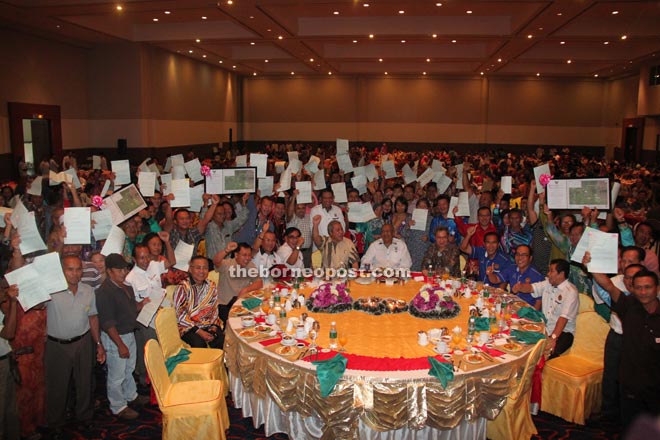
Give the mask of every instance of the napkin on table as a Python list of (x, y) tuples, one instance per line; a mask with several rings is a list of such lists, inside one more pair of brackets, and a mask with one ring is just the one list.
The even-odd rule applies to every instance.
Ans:
[(338, 354), (330, 359), (322, 361), (315, 361), (311, 362), (316, 366), (316, 372), (321, 391), (321, 396), (325, 398), (331, 394), (334, 387), (345, 371), (347, 363), (347, 359), (340, 354)]
[(262, 300), (261, 299), (252, 297), (253, 298), (247, 298), (242, 301), (242, 306), (247, 309), (253, 309), (260, 306), (262, 304)]
[(545, 339), (545, 337), (542, 333), (531, 331), (512, 330), (510, 335), (516, 338), (517, 340), (526, 344), (534, 344), (540, 340)]
[(546, 322), (546, 318), (543, 313), (533, 308), (529, 307), (523, 307), (517, 311), (518, 318), (522, 318), (536, 322), (542, 322), (540, 321)]
[(428, 374), (437, 378), (440, 382), (444, 389), (448, 383), (448, 382), (454, 379), (453, 369), (453, 365), (448, 363), (439, 361), (433, 357), (429, 356), (428, 360), (431, 366)]
[(475, 318), (475, 329), (477, 332), (482, 331), (489, 331), (490, 329), (490, 322), (489, 318), (485, 317), (479, 317)]

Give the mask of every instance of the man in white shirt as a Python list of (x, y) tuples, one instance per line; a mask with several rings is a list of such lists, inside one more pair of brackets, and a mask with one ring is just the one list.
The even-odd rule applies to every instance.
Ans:
[[(150, 298), (150, 302), (156, 303), (160, 303), (165, 293), (161, 281), (161, 274), (166, 272), (165, 266), (163, 261), (152, 261), (148, 246), (143, 244), (135, 245), (133, 252), (133, 259), (135, 264), (132, 269), (127, 275), (125, 279), (125, 284), (130, 285), (133, 289), (136, 302), (140, 302), (146, 298)], [(137, 350), (136, 367), (135, 371), (139, 376), (140, 385), (147, 385), (147, 374), (144, 362), (144, 347), (149, 339), (158, 339), (155, 330), (154, 318), (152, 317), (149, 327), (138, 322), (135, 333)]]
[(319, 233), (321, 237), (328, 237), (328, 224), (333, 221), (338, 221), (345, 232), (346, 226), (343, 213), (340, 207), (334, 204), (334, 195), (331, 189), (323, 189), (320, 196), (321, 203), (313, 207), (310, 212), (310, 218), (314, 218), (316, 215), (321, 216), (321, 220), (318, 229)]
[[(260, 271), (264, 268), (269, 269), (278, 264), (283, 264), (283, 262), (279, 255), (275, 252), (277, 244), (276, 236), (274, 232), (267, 230), (257, 237), (252, 247), (253, 256), (252, 261)], [(264, 285), (268, 284), (268, 278), (263, 278)], [(256, 245), (261, 242), (261, 246)]]
[(579, 309), (579, 300), (577, 288), (568, 281), (570, 266), (568, 261), (561, 259), (553, 259), (550, 264), (546, 280), (532, 284), (533, 291), (532, 296), (536, 298), (541, 298), (542, 311), (546, 318), (546, 326), (549, 336), (546, 348), (550, 353), (549, 359), (556, 357), (566, 351), (572, 345), (576, 326), (576, 320)]
[(277, 251), (277, 255), (287, 268), (292, 269), (304, 269), (303, 257), (301, 247), (304, 242), (304, 238), (301, 236), (301, 232), (298, 228), (290, 227), (285, 230), (285, 242)]
[(386, 224), (382, 226), (381, 234), (381, 238), (372, 243), (361, 260), (362, 266), (368, 264), (373, 268), (411, 269), (412, 261), (408, 249), (404, 241), (394, 237), (394, 229), (392, 224)]

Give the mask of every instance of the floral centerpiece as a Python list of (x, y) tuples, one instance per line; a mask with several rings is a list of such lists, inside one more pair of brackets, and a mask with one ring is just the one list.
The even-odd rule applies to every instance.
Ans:
[(324, 283), (311, 293), (310, 297), (306, 300), (306, 305), (309, 310), (314, 312), (337, 313), (352, 310), (353, 306), (353, 299), (351, 298), (349, 289), (342, 283), (337, 284), (329, 283)]
[(445, 290), (442, 286), (437, 286), (425, 284), (411, 301), (408, 310), (413, 316), (428, 319), (448, 319), (453, 318), (460, 313), (460, 307)]

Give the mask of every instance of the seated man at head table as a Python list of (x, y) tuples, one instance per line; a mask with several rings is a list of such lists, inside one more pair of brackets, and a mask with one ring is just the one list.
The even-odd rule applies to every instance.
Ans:
[(222, 348), (224, 341), (224, 336), (218, 310), (218, 298), (216, 294), (216, 286), (214, 282), (208, 279), (209, 267), (209, 262), (207, 258), (202, 256), (194, 256), (189, 263), (189, 272), (190, 278), (181, 282), (177, 287), (173, 297), (181, 339), (195, 348)]
[(472, 226), (466, 229), (466, 234), (463, 239), (460, 246), (460, 250), (468, 255), (470, 259), (477, 259), (479, 267), (479, 276), (478, 280), (486, 283), (495, 285), (501, 282), (495, 275), (506, 271), (511, 266), (508, 257), (501, 252), (499, 248), (499, 235), (495, 232), (488, 232), (481, 238), (485, 246), (479, 246), (470, 244), (474, 235), (477, 230), (477, 226)]
[(329, 222), (327, 228), (328, 236), (322, 237), (320, 233), (319, 227), (322, 221), (321, 215), (317, 215), (312, 218), (313, 223), (312, 236), (314, 243), (321, 252), (322, 258), (322, 267), (326, 269), (330, 268), (337, 269), (343, 268), (347, 269), (350, 268), (357, 269), (359, 260), (358, 252), (353, 242), (344, 236), (344, 229), (339, 221), (335, 220)]
[(369, 265), (373, 268), (409, 269), (413, 263), (407, 247), (404, 241), (394, 237), (394, 228), (392, 224), (386, 224), (382, 226), (381, 234), (381, 238), (372, 243), (363, 257), (361, 261), (363, 266)]
[[(216, 270), (219, 272), (219, 280), (217, 288), (217, 295), (219, 303), (219, 317), (224, 324), (228, 318), (230, 309), (239, 297), (246, 297), (248, 293), (263, 288), (263, 280), (260, 276), (260, 270), (266, 271), (270, 268), (257, 268), (252, 259), (252, 249), (250, 245), (246, 243), (242, 243), (230, 242), (227, 247), (216, 254), (213, 259)], [(228, 259), (224, 259), (228, 254), (234, 252), (234, 258)]]
[(543, 281), (546, 278), (532, 266), (532, 251), (530, 246), (521, 244), (517, 247), (514, 255), (515, 263), (499, 273), (495, 272), (492, 268), (488, 270), (488, 281), (494, 285), (503, 289), (508, 285), (510, 291), (529, 304), (533, 306), (537, 306), (537, 301), (532, 294), (532, 284)]
[(445, 226), (438, 226), (435, 231), (433, 244), (427, 250), (422, 262), (422, 271), (425, 276), (432, 276), (436, 272), (446, 271), (453, 277), (460, 277), (460, 251), (457, 245), (450, 241), (450, 236), (449, 229)]

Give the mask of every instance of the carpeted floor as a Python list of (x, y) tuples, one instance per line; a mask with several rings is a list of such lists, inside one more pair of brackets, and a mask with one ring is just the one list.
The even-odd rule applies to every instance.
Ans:
[[(76, 440), (87, 439), (128, 440), (155, 439), (161, 438), (161, 414), (157, 406), (151, 405), (139, 409), (140, 416), (138, 420), (126, 422), (118, 419), (110, 413), (105, 392), (105, 382), (103, 369), (98, 368), (97, 373), (97, 390), (96, 397), (100, 403), (100, 407), (95, 411), (94, 428), (90, 431), (79, 430), (73, 422), (65, 428), (67, 438)], [(621, 438), (618, 426), (610, 420), (596, 421), (590, 421), (584, 426), (572, 424), (546, 413), (541, 412), (538, 416), (534, 416), (533, 419), (539, 433), (534, 439), (607, 440), (616, 440)], [(241, 410), (233, 408), (233, 402), (230, 395), (227, 402), (231, 423), (227, 436), (228, 440), (255, 440), (262, 439), (283, 440), (289, 438), (283, 434), (277, 434), (266, 438), (262, 427), (255, 429), (252, 424), (252, 418), (242, 418)], [(149, 389), (140, 389), (141, 393), (147, 394)], [(48, 438), (45, 430), (44, 437)]]

